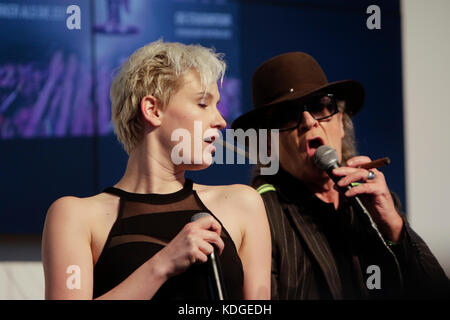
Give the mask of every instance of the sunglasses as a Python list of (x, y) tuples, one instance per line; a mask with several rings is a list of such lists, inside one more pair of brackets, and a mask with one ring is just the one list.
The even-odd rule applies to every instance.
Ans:
[[(310, 97), (306, 100), (298, 101), (291, 101), (283, 104), (283, 112), (279, 109), (268, 117), (267, 121), (269, 129), (279, 129), (280, 132), (292, 130), (298, 128), (302, 122), (303, 118), (303, 112), (305, 111), (309, 112), (314, 119), (318, 121), (322, 121), (331, 117), (339, 112), (336, 100), (333, 94), (318, 93)], [(284, 127), (291, 122), (296, 124), (286, 128)]]

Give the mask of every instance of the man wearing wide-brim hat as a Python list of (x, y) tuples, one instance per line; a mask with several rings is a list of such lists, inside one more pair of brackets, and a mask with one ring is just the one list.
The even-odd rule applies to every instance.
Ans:
[[(449, 292), (449, 281), (438, 262), (422, 239), (413, 231), (400, 211), (400, 204), (397, 197), (389, 191), (383, 173), (376, 169), (364, 169), (359, 167), (372, 160), (367, 156), (356, 156), (354, 133), (351, 117), (361, 109), (365, 98), (364, 90), (361, 84), (352, 80), (329, 82), (317, 61), (309, 55), (301, 52), (293, 52), (276, 56), (263, 63), (255, 72), (252, 79), (253, 110), (237, 118), (232, 125), (232, 129), (279, 129), (279, 152), (280, 170), (274, 176), (257, 174), (252, 183), (263, 198), (271, 227), (272, 243), (272, 299), (349, 299), (411, 297), (442, 297)], [(329, 175), (314, 163), (314, 154), (321, 145), (333, 147), (342, 166), (331, 172), (340, 179), (337, 188)], [(349, 200), (355, 197), (361, 198), (370, 219)], [(354, 186), (345, 192), (339, 192), (338, 187), (344, 188), (350, 185)]]

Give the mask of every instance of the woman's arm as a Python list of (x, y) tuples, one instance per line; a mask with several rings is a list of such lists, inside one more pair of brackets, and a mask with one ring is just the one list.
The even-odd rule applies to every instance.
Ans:
[(45, 295), (46, 299), (92, 299), (93, 269), (92, 257), (90, 245), (90, 232), (88, 223), (84, 206), (81, 204), (82, 200), (72, 197), (65, 197), (59, 199), (52, 204), (47, 213), (44, 229), (42, 243), (42, 257), (45, 279)]
[(264, 204), (260, 195), (252, 188), (246, 186), (240, 191), (239, 207), (243, 220), (243, 238), (239, 249), (239, 253), (244, 269), (244, 299), (254, 300), (265, 299), (270, 299), (271, 285), (270, 281), (271, 277), (271, 239), (269, 226)]

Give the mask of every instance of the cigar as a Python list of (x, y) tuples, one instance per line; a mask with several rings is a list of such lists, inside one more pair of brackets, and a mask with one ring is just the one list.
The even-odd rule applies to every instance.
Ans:
[(240, 148), (235, 146), (232, 144), (228, 142), (227, 142), (219, 137), (219, 138), (214, 141), (220, 144), (226, 148), (236, 153), (245, 157), (251, 161), (250, 163), (257, 163), (257, 159), (253, 159), (248, 152)]
[[(243, 156), (251, 160), (254, 160), (254, 163), (256, 163), (256, 159), (252, 159), (252, 158), (248, 152), (242, 149), (237, 147), (232, 144), (225, 141), (219, 137), (219, 138), (214, 141), (220, 144), (226, 148), (231, 150), (238, 154)], [(370, 169), (378, 168), (384, 166), (388, 165), (392, 162), (391, 161), (389, 157), (384, 157), (359, 166), (359, 168)]]
[(359, 168), (367, 169), (371, 169), (378, 168), (383, 166), (388, 165), (392, 162), (391, 161), (389, 157), (384, 157), (370, 162), (365, 164), (360, 165)]

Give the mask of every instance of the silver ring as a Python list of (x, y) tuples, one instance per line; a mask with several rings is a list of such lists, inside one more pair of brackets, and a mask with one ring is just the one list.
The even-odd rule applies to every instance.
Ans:
[(373, 180), (375, 177), (375, 173), (372, 171), (370, 169), (368, 175), (367, 180)]

